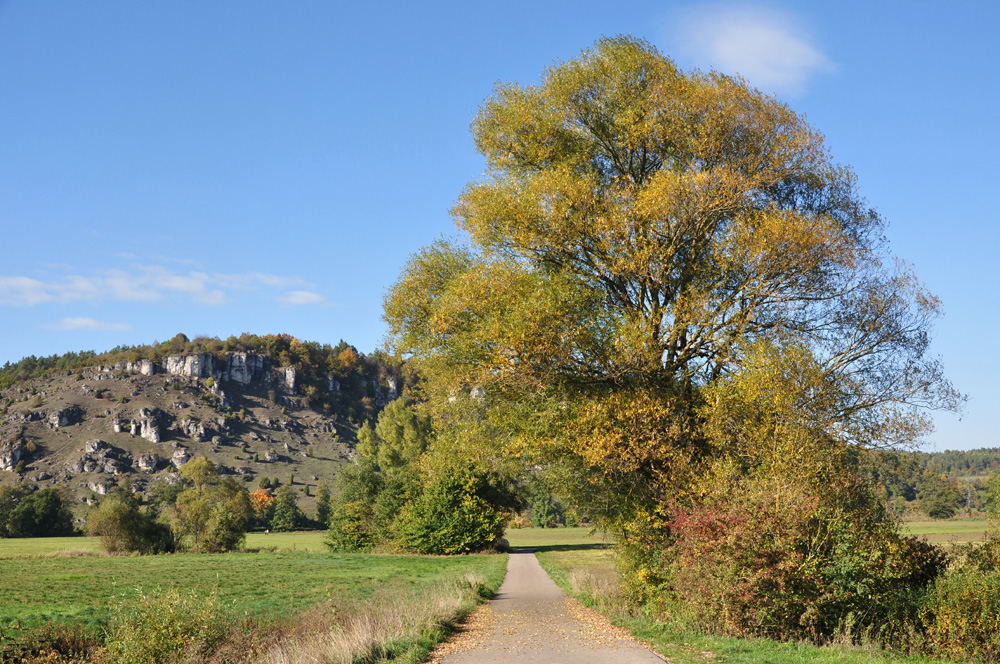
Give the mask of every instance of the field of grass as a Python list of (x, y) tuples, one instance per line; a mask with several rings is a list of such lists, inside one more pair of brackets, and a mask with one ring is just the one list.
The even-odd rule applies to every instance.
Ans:
[(531, 547), (542, 549), (576, 547), (597, 548), (611, 545), (611, 540), (607, 535), (598, 530), (586, 527), (567, 527), (565, 528), (538, 528), (508, 529), (504, 536), (513, 548)]
[(926, 537), (928, 541), (933, 543), (966, 542), (981, 540), (989, 525), (987, 519), (953, 519), (951, 520), (933, 520), (907, 521), (902, 524), (903, 531), (908, 534)]
[(22, 538), (0, 539), (0, 560), (8, 558), (32, 556), (41, 556), (57, 554), (64, 554), (68, 552), (77, 552), (97, 554), (101, 552), (100, 539), (96, 537), (84, 537)]
[[(100, 537), (72, 537), (0, 539), (0, 559), (57, 555), (101, 553)], [(326, 531), (303, 531), (265, 534), (261, 532), (248, 533), (244, 547), (247, 552), (310, 552), (319, 553), (327, 550), (323, 542), (326, 535)]]
[(19, 623), (28, 627), (52, 620), (62, 621), (103, 622), (110, 604), (122, 595), (134, 594), (135, 589), (173, 588), (205, 594), (216, 591), (220, 603), (238, 613), (266, 617), (280, 617), (300, 612), (323, 602), (352, 603), (370, 597), (376, 588), (396, 587), (405, 590), (476, 572), (487, 578), (502, 576), (505, 556), (442, 557), (281, 552), (275, 553), (191, 554), (117, 557), (50, 557), (10, 559), (0, 563), (0, 588), (4, 588), (4, 599), (0, 605), (0, 625)]

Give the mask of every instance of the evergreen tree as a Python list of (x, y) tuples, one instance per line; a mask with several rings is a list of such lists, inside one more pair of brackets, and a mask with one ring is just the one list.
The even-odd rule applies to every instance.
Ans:
[(303, 515), (297, 503), (297, 497), (294, 491), (289, 486), (285, 486), (278, 489), (275, 496), (274, 514), (271, 521), (272, 530), (280, 532), (293, 530), (300, 525), (303, 520)]
[(330, 517), (332, 510), (331, 499), (329, 490), (326, 484), (323, 483), (318, 486), (316, 497), (316, 521), (320, 523), (323, 528), (328, 527)]

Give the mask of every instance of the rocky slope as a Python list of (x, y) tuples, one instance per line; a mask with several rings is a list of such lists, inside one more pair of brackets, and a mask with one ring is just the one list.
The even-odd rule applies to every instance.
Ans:
[(302, 491), (301, 505), (309, 513), (317, 484), (331, 481), (340, 465), (352, 458), (356, 429), (366, 414), (372, 414), (398, 395), (400, 377), (383, 368), (368, 378), (360, 368), (350, 375), (348, 390), (332, 374), (323, 378), (322, 395), (313, 387), (308, 398), (300, 392), (297, 366), (276, 366), (270, 357), (252, 351), (182, 353), (164, 356), (158, 361), (141, 359), (88, 366), (20, 381), (0, 392), (0, 485), (25, 480), (40, 487), (63, 486), (72, 494), (81, 508), (128, 477), (135, 490), (148, 491), (158, 482), (175, 483), (177, 469), (192, 458), (203, 456), (213, 461), (222, 473), (234, 475), (255, 489), (262, 476), (293, 484)]

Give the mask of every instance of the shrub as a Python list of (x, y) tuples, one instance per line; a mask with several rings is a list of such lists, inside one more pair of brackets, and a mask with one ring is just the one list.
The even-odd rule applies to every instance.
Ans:
[(900, 537), (879, 503), (856, 478), (846, 475), (831, 480), (821, 489), (784, 477), (761, 478), (693, 507), (672, 509), (661, 540), (625, 550), (631, 565), (627, 577), (642, 599), (676, 598), (677, 602), (661, 607), (711, 631), (746, 636), (764, 636), (782, 639), (810, 638), (820, 642), (846, 630), (851, 638), (863, 633), (887, 643), (906, 635), (919, 618), (921, 590), (943, 570), (946, 558), (938, 549), (917, 539)]
[(325, 541), (326, 547), (335, 552), (357, 552), (370, 551), (377, 539), (377, 535), (372, 530), (373, 517), (371, 509), (361, 500), (337, 504), (329, 519), (329, 528)]
[(970, 551), (968, 555), (968, 563), (981, 571), (1000, 572), (1000, 533), (992, 531), (987, 534), (985, 539), (981, 544)]
[(950, 573), (938, 580), (928, 598), (924, 610), (924, 619), (928, 626), (926, 635), (928, 644), (938, 656), (958, 658), (976, 658), (988, 662), (1000, 661), (1000, 573), (969, 570)]
[(434, 480), (424, 488), (422, 495), (402, 511), (398, 526), (401, 544), (417, 552), (427, 554), (453, 554), (480, 551), (488, 548), (501, 538), (509, 513), (500, 506), (506, 503), (485, 475), (470, 471), (466, 474), (448, 474)]
[(73, 535), (72, 515), (57, 489), (49, 488), (32, 493), (21, 486), (3, 490), (0, 499), (0, 536), (11, 537), (48, 537)]
[(99, 535), (104, 549), (109, 552), (131, 551), (146, 554), (163, 553), (173, 550), (173, 538), (168, 525), (157, 522), (152, 512), (140, 509), (135, 497), (119, 494), (106, 497), (87, 516), (87, 532), (91, 535)]
[(229, 623), (219, 613), (215, 592), (206, 597), (199, 597), (193, 592), (182, 594), (174, 588), (165, 592), (158, 589), (148, 594), (139, 589), (133, 599), (123, 594), (113, 607), (104, 652), (108, 660), (120, 664), (156, 664), (178, 661), (204, 661), (226, 637)]
[(238, 548), (242, 543), (254, 516), (247, 491), (230, 478), (220, 478), (213, 463), (204, 458), (197, 458), (182, 466), (179, 471), (182, 478), (192, 485), (179, 493), (176, 500), (176, 528), (179, 534), (189, 537), (194, 549), (209, 552), (228, 551)]

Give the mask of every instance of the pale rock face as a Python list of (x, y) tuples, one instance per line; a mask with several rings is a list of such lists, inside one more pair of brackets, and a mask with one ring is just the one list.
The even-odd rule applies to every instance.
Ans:
[(285, 394), (292, 395), (296, 394), (296, 371), (295, 367), (281, 367), (274, 370), (280, 387)]
[(127, 471), (127, 467), (119, 460), (109, 458), (104, 460), (103, 472), (114, 475), (118, 475)]
[(115, 366), (120, 370), (123, 369), (131, 373), (138, 373), (143, 375), (152, 376), (155, 372), (155, 365), (150, 359), (141, 359), (134, 363), (130, 362), (124, 364), (124, 367), (120, 367), (123, 363), (119, 363)]
[(196, 378), (211, 377), (214, 371), (213, 364), (214, 366), (213, 357), (210, 353), (200, 353), (191, 355), (175, 355), (167, 356), (164, 360), (163, 365), (165, 372), (170, 374), (187, 376)]
[(229, 354), (227, 371), (229, 380), (245, 385), (251, 383), (254, 379), (255, 375), (261, 372), (265, 369), (265, 358), (254, 353), (240, 352), (234, 352)]
[(154, 374), (156, 370), (155, 364), (150, 359), (141, 359), (136, 362), (132, 362), (120, 361), (112, 365), (104, 365), (98, 368), (101, 372), (108, 373), (122, 371), (150, 376)]
[(139, 456), (137, 464), (140, 469), (148, 473), (155, 472), (160, 463), (160, 457), (154, 453), (149, 453)]
[(12, 442), (0, 445), (0, 470), (13, 471), (23, 456), (23, 446), (20, 440), (16, 440)]
[(199, 422), (189, 419), (184, 419), (181, 423), (181, 429), (185, 435), (196, 440), (201, 441), (207, 440), (207, 433), (204, 423)]
[(79, 406), (71, 405), (57, 411), (52, 412), (48, 417), (48, 422), (51, 427), (58, 428), (68, 426), (80, 420), (82, 416), (82, 410)]
[(398, 398), (398, 387), (396, 379), (393, 377), (388, 377), (387, 382), (388, 393), (387, 395), (388, 401), (392, 401)]
[[(157, 443), (161, 441), (159, 426), (155, 413), (147, 409), (143, 409), (139, 411), (140, 423), (140, 431), (139, 435), (143, 438), (151, 442)], [(135, 427), (133, 422), (133, 432)]]
[(109, 447), (107, 443), (99, 439), (92, 439), (86, 441), (85, 446), (85, 452), (89, 454), (97, 453), (101, 450)]
[(106, 495), (110, 487), (107, 483), (103, 482), (94, 482), (87, 485), (90, 489), (90, 490), (97, 494), (102, 495)]
[(179, 468), (190, 460), (187, 449), (182, 447), (178, 447), (173, 450), (173, 452), (170, 463), (177, 468)]

